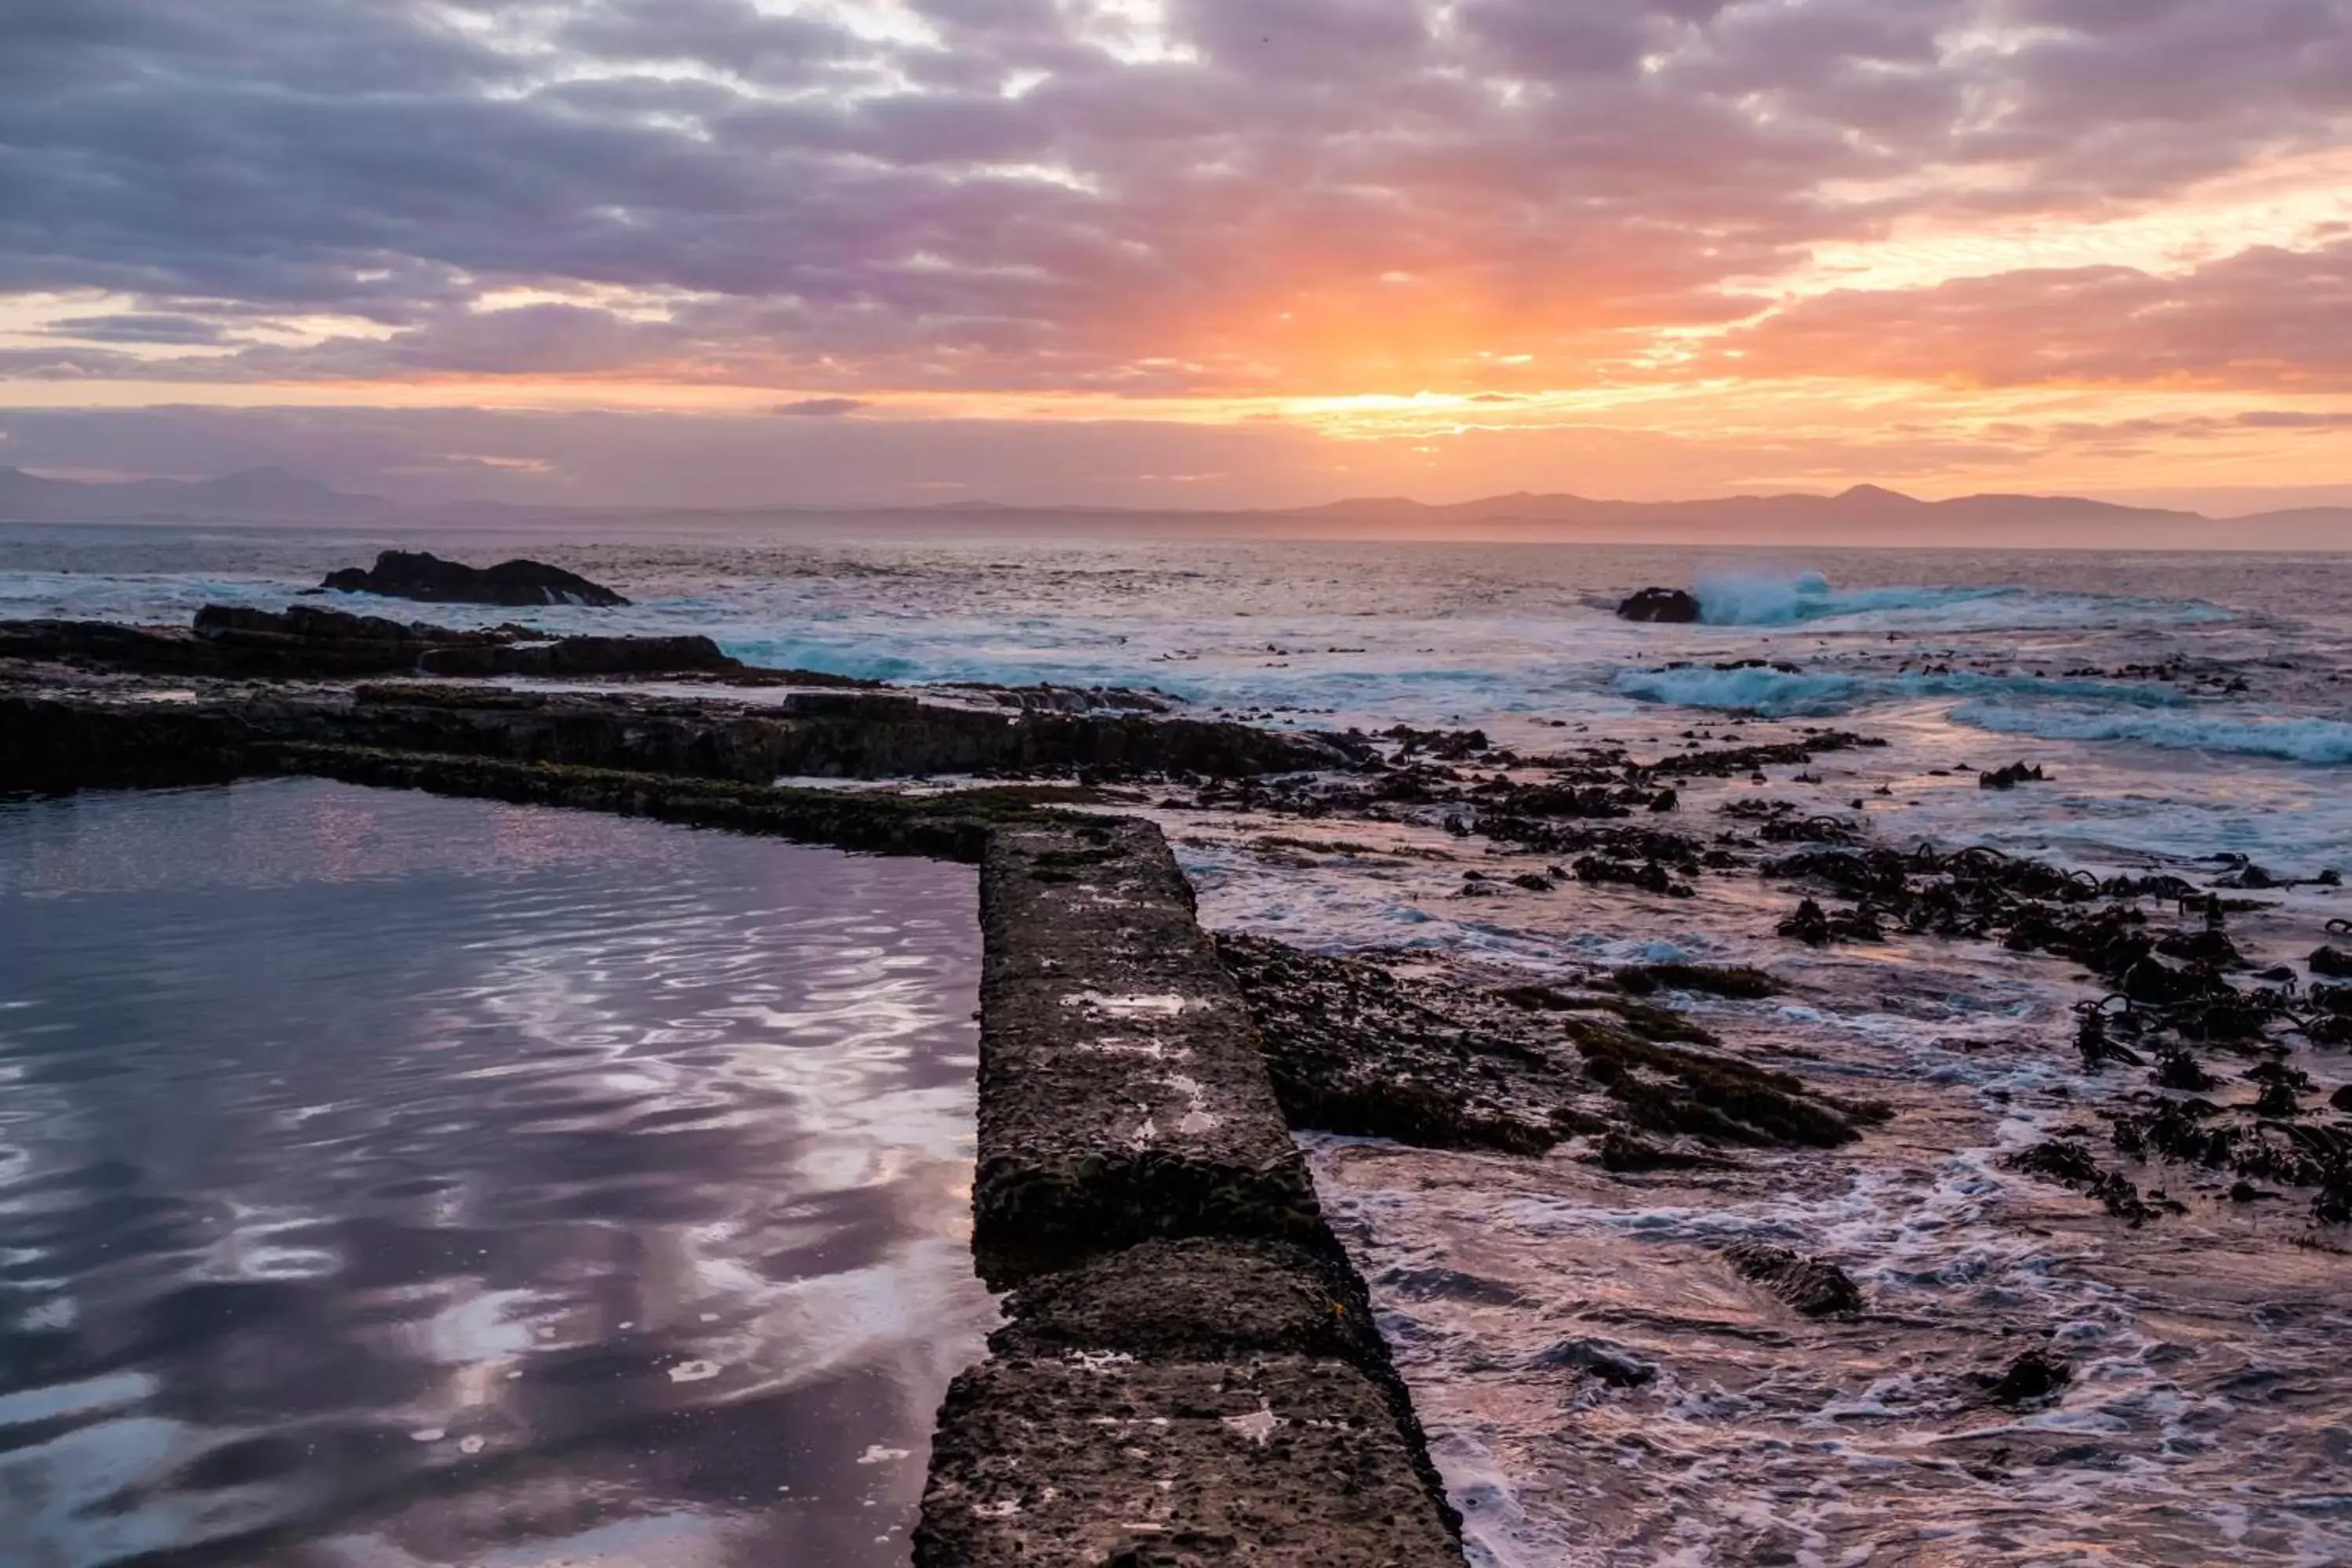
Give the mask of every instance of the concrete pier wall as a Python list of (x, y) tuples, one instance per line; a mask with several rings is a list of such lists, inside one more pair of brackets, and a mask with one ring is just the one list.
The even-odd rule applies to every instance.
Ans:
[(1253, 1563), (1359, 1568), (1460, 1564), (1459, 1533), (1358, 1278), (1325, 1224), (1258, 1052), (1246, 1009), (1197, 922), (1189, 889), (1157, 827), (1140, 821), (1099, 821), (999, 827), (982, 858), (983, 980), (979, 1166), (974, 1194), (976, 1258), (990, 1282), (1013, 1289), (988, 1362), (958, 1378), (942, 1408), (915, 1552), (919, 1568)]

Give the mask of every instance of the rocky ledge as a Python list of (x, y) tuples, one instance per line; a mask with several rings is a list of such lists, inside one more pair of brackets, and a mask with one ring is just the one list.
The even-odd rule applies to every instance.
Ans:
[(307, 605), (274, 612), (238, 606), (205, 605), (186, 628), (56, 620), (0, 622), (0, 660), (51, 662), (86, 670), (234, 679), (334, 680), (404, 674), (584, 678), (685, 675), (724, 678), (750, 685), (772, 680), (826, 685), (867, 685), (810, 672), (750, 670), (705, 637), (556, 637), (516, 624), (469, 631)]
[(305, 745), (709, 778), (763, 786), (785, 777), (869, 779), (948, 774), (1023, 778), (1082, 776), (1087, 782), (1246, 775), (1353, 766), (1349, 752), (1323, 738), (1270, 732), (1234, 723), (1116, 713), (982, 709), (885, 691), (793, 691), (764, 702), (399, 681), (333, 689), (249, 682), (174, 691), (132, 681), (76, 685), (43, 677), (54, 665), (10, 666), (0, 637), (0, 725), (13, 743), (0, 750), (0, 789), (61, 789), (94, 784), (205, 779), (274, 769), (274, 747)]
[(613, 590), (563, 569), (527, 559), (509, 560), (487, 568), (478, 568), (422, 552), (382, 551), (372, 568), (347, 568), (329, 574), (320, 584), (324, 589), (435, 602), (467, 603), (508, 606), (577, 605), (594, 607), (625, 606), (631, 602)]

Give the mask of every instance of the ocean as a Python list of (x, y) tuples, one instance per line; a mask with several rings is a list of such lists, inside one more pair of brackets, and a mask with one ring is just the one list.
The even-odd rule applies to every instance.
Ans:
[[(1696, 1000), (1689, 1011), (1741, 1052), (1886, 1101), (1895, 1120), (1837, 1151), (1745, 1151), (1730, 1168), (1617, 1178), (1566, 1151), (1538, 1160), (1308, 1136), (1321, 1195), (1366, 1274), (1481, 1564), (2326, 1563), (2352, 1559), (2352, 1380), (2339, 1352), (2352, 1318), (2344, 1240), (2294, 1202), (2225, 1194), (2200, 1173), (2144, 1169), (2188, 1210), (2137, 1226), (2004, 1162), (2137, 1091), (2137, 1078), (2088, 1072), (2072, 1047), (2074, 1005), (2098, 991), (2063, 959), (1925, 937), (1810, 950), (1774, 935), (1794, 892), (1751, 879), (1706, 880), (1686, 900), (1600, 888), (1465, 899), (1465, 859), (1507, 879), (1525, 857), (1483, 854), (1439, 820), (1305, 826), (1278, 813), (1139, 801), (1168, 828), (1212, 928), (1483, 974), (1573, 979), (1628, 961), (1762, 963), (1793, 986), (1769, 1003)], [(0, 614), (180, 621), (205, 602), (281, 607), (324, 573), (397, 542), (482, 560), (530, 552), (621, 588), (634, 608), (530, 612), (551, 629), (708, 634), (745, 660), (902, 681), (1043, 681), (1156, 689), (1190, 712), (1309, 729), (1475, 728), (1526, 755), (1613, 742), (1643, 756), (1835, 726), (1889, 742), (1770, 772), (1770, 796), (1857, 821), (1894, 847), (1982, 846), (2105, 875), (2168, 872), (2201, 883), (2250, 861), (2282, 883), (2230, 930), (2255, 963), (2301, 961), (2352, 906), (2319, 872), (2352, 870), (2352, 555), (1648, 550), (1616, 547), (1029, 538), (994, 515), (986, 539), (788, 538), (622, 520), (565, 535), (382, 538), (272, 529), (0, 528)], [(1794, 1244), (1841, 1263), (1872, 1303), (1856, 1320), (1794, 1322), (1712, 1263), (1738, 1237)], [(2062, 1398), (2023, 1413), (1986, 1404), (1976, 1376), (2029, 1344), (2056, 1346), (2075, 1371)], [(1695, 587), (1706, 615), (1693, 626), (1631, 626), (1611, 613), (1624, 593), (1653, 584)], [(2352, 1076), (2342, 1049), (2302, 1049), (2294, 1061), (2324, 1098)], [(1760, 787), (1741, 777), (1685, 793), (1692, 822)], [(1628, 1387), (1576, 1374), (1598, 1352), (1649, 1370)], [(1980, 789), (1979, 772), (2022, 761), (2046, 776), (2011, 791)], [(493, 624), (514, 612), (373, 605), (453, 624)]]

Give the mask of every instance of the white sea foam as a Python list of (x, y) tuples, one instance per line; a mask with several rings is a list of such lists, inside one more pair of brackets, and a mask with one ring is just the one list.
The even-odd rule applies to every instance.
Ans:
[(1833, 587), (1823, 574), (1810, 571), (1790, 575), (1726, 573), (1702, 574), (1695, 585), (1707, 625), (1762, 626), (1788, 626), (1866, 613), (1936, 609), (1982, 599), (2021, 596), (2022, 590), (2007, 587), (1889, 587), (1842, 591)]
[(1944, 697), (2063, 698), (2145, 708), (2172, 707), (2181, 700), (2168, 688), (2103, 681), (1989, 675), (1972, 672), (1876, 676), (1825, 671), (1796, 672), (1753, 665), (1740, 669), (1693, 667), (1621, 670), (1611, 682), (1613, 691), (1640, 700), (1715, 710), (1752, 712), (1769, 717), (1822, 717), (1848, 713), (1864, 707)]
[(1996, 732), (2031, 735), (2054, 740), (2128, 742), (2165, 749), (2262, 756), (2313, 764), (2337, 765), (2352, 763), (2352, 722), (2315, 718), (2232, 717), (2209, 713), (2120, 712), (2068, 706), (2044, 707), (1983, 700), (1960, 705), (1948, 716), (1955, 722)]
[(2191, 624), (2231, 618), (2227, 611), (2200, 602), (2082, 594), (2051, 594), (2016, 585), (1934, 584), (1839, 589), (1818, 571), (1788, 575), (1738, 573), (1708, 573), (1698, 577), (1695, 588), (1707, 626), (1768, 628), (1841, 623), (1835, 629), (1874, 629), (1880, 627), (1960, 631), (2106, 626), (2133, 623)]

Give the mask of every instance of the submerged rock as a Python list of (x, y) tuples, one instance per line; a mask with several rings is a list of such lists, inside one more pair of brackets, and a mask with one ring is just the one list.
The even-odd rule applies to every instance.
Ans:
[(1685, 590), (1654, 586), (1645, 588), (1626, 598), (1615, 611), (1620, 618), (1643, 623), (1692, 624), (1701, 620), (1702, 606), (1696, 597)]
[(1979, 787), (1986, 790), (2005, 791), (2012, 789), (2022, 784), (2046, 782), (2043, 771), (2038, 765), (2031, 766), (2021, 761), (2003, 768), (1979, 773)]
[(509, 560), (488, 568), (477, 568), (422, 552), (383, 551), (372, 568), (347, 568), (329, 574), (320, 586), (341, 592), (360, 592), (431, 602), (452, 602), (518, 606), (554, 605), (625, 606), (631, 602), (616, 593), (569, 571), (527, 559)]
[(2063, 1361), (2044, 1350), (2035, 1349), (2023, 1352), (1999, 1376), (1984, 1378), (1990, 1397), (2000, 1403), (2015, 1405), (2035, 1402), (2056, 1394), (2073, 1381), (2072, 1368)]
[(1742, 1276), (1771, 1291), (1794, 1310), (1809, 1317), (1859, 1312), (1864, 1303), (1859, 1287), (1841, 1268), (1779, 1245), (1743, 1240), (1727, 1247), (1725, 1256)]
[(1612, 1386), (1622, 1388), (1640, 1387), (1655, 1380), (1658, 1370), (1654, 1365), (1640, 1361), (1612, 1342), (1588, 1338), (1572, 1338), (1562, 1341), (1535, 1357), (1537, 1366), (1568, 1368), (1580, 1371)]
[(2144, 1195), (2137, 1185), (2118, 1173), (2103, 1170), (2086, 1146), (2071, 1141), (2045, 1142), (2003, 1161), (2009, 1168), (2076, 1189), (2100, 1201), (2110, 1214), (2136, 1227), (2161, 1215), (2185, 1214), (2185, 1206), (2157, 1190)]
[(1778, 994), (1786, 987), (1773, 976), (1755, 967), (1664, 963), (1626, 966), (1616, 971), (1612, 978), (1618, 988), (1633, 995), (1649, 995), (1662, 989), (1695, 992), (1736, 999), (1753, 1000)]
[(1726, 1168), (1731, 1163), (1718, 1157), (1670, 1149), (1621, 1131), (1610, 1131), (1596, 1141), (1589, 1158), (1610, 1173), (1619, 1175), (1651, 1172)]

